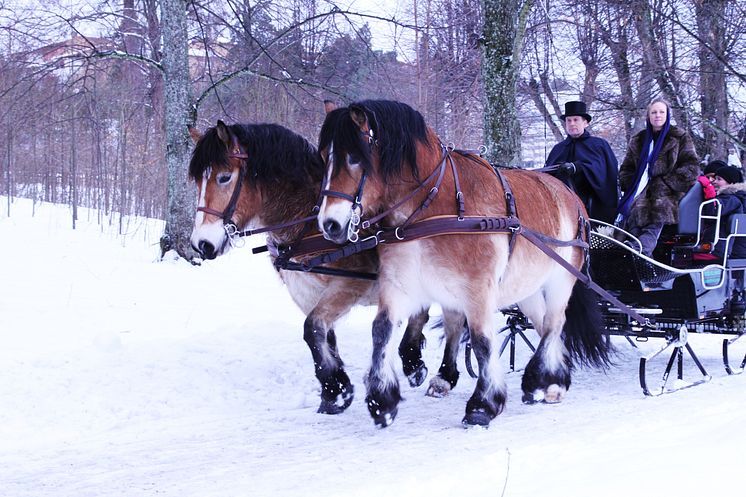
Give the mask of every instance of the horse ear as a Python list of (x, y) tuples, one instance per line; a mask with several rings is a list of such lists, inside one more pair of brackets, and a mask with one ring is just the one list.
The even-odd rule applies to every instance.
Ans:
[(337, 103), (333, 101), (329, 100), (324, 100), (324, 105), (325, 113), (328, 114), (333, 111), (337, 109), (339, 107)]
[(226, 145), (228, 147), (230, 147), (232, 143), (231, 132), (222, 120), (218, 120), (217, 123), (216, 128), (218, 136)]
[(363, 133), (367, 134), (370, 130), (367, 117), (364, 111), (360, 108), (350, 107), (350, 114), (353, 121), (360, 129)]
[(196, 127), (191, 125), (187, 125), (190, 136), (195, 144), (200, 140), (203, 135)]

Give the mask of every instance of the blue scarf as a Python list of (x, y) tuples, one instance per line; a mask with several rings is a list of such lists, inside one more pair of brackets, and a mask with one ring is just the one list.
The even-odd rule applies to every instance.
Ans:
[(670, 112), (668, 112), (665, 123), (660, 132), (657, 140), (655, 141), (652, 152), (650, 152), (650, 145), (653, 140), (653, 128), (648, 118), (647, 123), (645, 136), (637, 163), (637, 168), (636, 177), (633, 185), (625, 193), (620, 201), (619, 206), (618, 213), (621, 219), (628, 217), (637, 189), (642, 177), (647, 171), (656, 161), (664, 142), (670, 127)]

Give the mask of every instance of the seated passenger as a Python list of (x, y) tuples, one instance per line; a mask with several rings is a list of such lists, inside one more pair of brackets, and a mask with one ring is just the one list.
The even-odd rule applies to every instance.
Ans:
[(708, 163), (703, 170), (703, 174), (696, 179), (702, 186), (705, 201), (716, 197), (716, 192), (712, 182), (715, 178), (715, 173), (719, 168), (728, 166), (723, 160), (716, 159)]
[[(724, 166), (717, 170), (712, 185), (717, 193), (716, 197), (721, 206), (720, 219), (721, 217), (719, 240), (711, 254), (698, 254), (697, 260), (722, 260), (725, 254), (726, 241), (730, 228), (730, 217), (735, 214), (746, 214), (746, 185), (743, 181), (741, 170), (731, 166)], [(730, 252), (729, 257), (736, 258), (746, 258), (746, 237), (735, 237), (730, 244)], [(714, 206), (705, 206), (705, 213), (712, 214), (716, 212)]]
[(620, 185), (624, 194), (620, 202), (618, 222), (622, 227), (640, 240), (643, 254), (651, 256), (664, 225), (678, 223), (678, 203), (695, 181), (699, 173), (699, 162), (692, 138), (685, 130), (671, 124), (670, 106), (664, 99), (656, 98), (647, 106), (647, 128), (632, 136), (626, 156), (620, 167), (619, 176)]
[[(743, 176), (741, 170), (732, 166), (726, 166), (718, 168), (715, 174), (715, 178), (712, 183), (717, 193), (716, 199), (721, 203), (720, 239), (714, 248), (711, 254), (694, 254), (694, 260), (706, 261), (711, 260), (722, 260), (725, 254), (726, 246), (726, 239), (730, 230), (730, 219), (732, 215), (746, 213), (746, 185), (743, 181)], [(732, 272), (734, 287), (730, 300), (730, 308), (732, 313), (743, 314), (746, 310), (746, 296), (744, 292), (744, 270), (737, 270)], [(746, 258), (746, 237), (733, 237), (728, 246), (729, 253), (728, 258)], [(710, 213), (714, 213), (714, 206), (705, 206)]]

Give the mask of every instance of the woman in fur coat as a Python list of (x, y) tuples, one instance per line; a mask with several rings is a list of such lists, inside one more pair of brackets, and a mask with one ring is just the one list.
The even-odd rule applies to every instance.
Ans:
[(620, 203), (618, 220), (622, 222), (625, 229), (640, 240), (643, 254), (651, 256), (664, 225), (678, 223), (678, 202), (695, 182), (700, 172), (699, 161), (693, 142), (686, 130), (670, 124), (670, 105), (661, 98), (656, 98), (647, 107), (647, 127), (632, 137), (625, 158), (620, 166), (619, 177), (620, 185), (623, 195)]

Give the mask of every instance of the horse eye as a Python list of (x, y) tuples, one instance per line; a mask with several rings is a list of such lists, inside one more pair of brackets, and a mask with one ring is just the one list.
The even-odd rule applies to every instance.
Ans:
[(360, 164), (361, 160), (360, 156), (359, 155), (350, 153), (352, 154), (348, 154), (347, 159), (348, 164), (352, 165), (356, 165)]
[(218, 183), (219, 184), (223, 185), (229, 183), (232, 177), (232, 173), (228, 172), (224, 173), (219, 173), (216, 178)]

